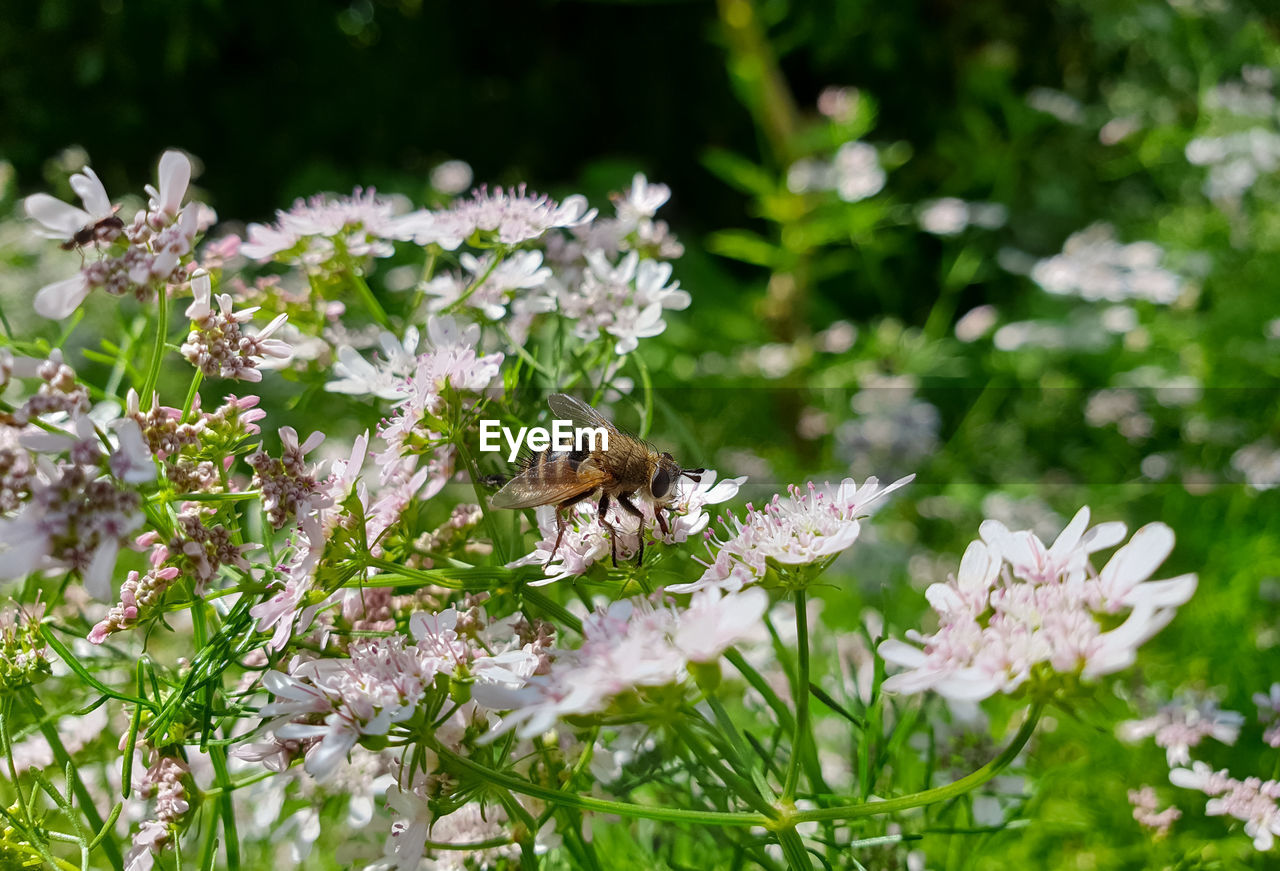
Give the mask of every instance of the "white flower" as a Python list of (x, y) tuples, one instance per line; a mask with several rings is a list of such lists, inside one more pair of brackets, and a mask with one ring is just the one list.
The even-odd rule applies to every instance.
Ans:
[(382, 353), (374, 362), (368, 361), (350, 345), (340, 345), (337, 349), (333, 372), (339, 377), (325, 384), (326, 391), (351, 395), (371, 395), (382, 399), (397, 400), (405, 398), (409, 392), (408, 380), (415, 370), (419, 335), (417, 327), (406, 327), (404, 339), (400, 340), (391, 332), (383, 331), (379, 334), (378, 343)]
[(1191, 764), (1190, 748), (1197, 746), (1208, 736), (1227, 745), (1234, 745), (1244, 721), (1244, 716), (1237, 712), (1220, 709), (1212, 698), (1183, 697), (1161, 707), (1154, 716), (1141, 720), (1123, 721), (1117, 727), (1117, 733), (1122, 739), (1130, 742), (1154, 735), (1156, 745), (1167, 750), (1167, 762), (1170, 768)]
[(1280, 783), (1274, 780), (1262, 781), (1254, 776), (1242, 781), (1232, 778), (1226, 770), (1215, 771), (1204, 762), (1195, 761), (1190, 768), (1175, 768), (1170, 773), (1170, 780), (1174, 785), (1203, 792), (1210, 797), (1204, 810), (1208, 816), (1228, 815), (1245, 823), (1243, 832), (1252, 838), (1255, 849), (1263, 852), (1271, 850), (1280, 831), (1280, 806), (1275, 802), (1280, 796)]
[(723, 594), (713, 589), (705, 589), (693, 595), (687, 609), (680, 614), (679, 623), (672, 640), (674, 644), (690, 661), (699, 663), (716, 661), (726, 649), (751, 633), (758, 625), (769, 605), (769, 597), (762, 589), (754, 588), (735, 594)]
[(113, 215), (114, 209), (99, 178), (91, 168), (87, 167), (70, 177), (70, 185), (82, 201), (84, 208), (80, 209), (44, 193), (33, 194), (24, 200), (24, 210), (28, 216), (43, 226), (42, 235), (64, 241), (69, 240), (82, 229), (91, 227), (100, 221)]
[(301, 245), (300, 251), (287, 254), (284, 260), (311, 267), (322, 266), (338, 255), (337, 244), (352, 257), (387, 257), (394, 253), (392, 241), (409, 238), (401, 230), (399, 211), (402, 201), (398, 198), (379, 197), (374, 189), (356, 188), (350, 196), (316, 195), (307, 200), (298, 199), (288, 211), (278, 211), (274, 225), (249, 224), (247, 238), (240, 246), (240, 254), (261, 261), (272, 259)]
[(612, 196), (618, 220), (625, 227), (633, 228), (638, 226), (644, 221), (653, 218), (659, 208), (669, 200), (671, 192), (667, 185), (650, 183), (643, 173), (636, 173), (628, 190), (624, 194)]
[(466, 306), (477, 310), (490, 320), (499, 320), (507, 314), (507, 305), (516, 297), (529, 297), (546, 300), (535, 304), (535, 309), (550, 310), (554, 303), (543, 294), (518, 292), (541, 289), (552, 275), (551, 270), (543, 265), (543, 253), (535, 250), (514, 251), (499, 260), (497, 254), (489, 252), (478, 258), (466, 251), (459, 255), (459, 263), (470, 278), (446, 273), (436, 277), (425, 285), (425, 291), (432, 299), (431, 310), (442, 310), (464, 298)]
[(581, 195), (572, 195), (559, 204), (546, 196), (528, 192), (524, 185), (511, 189), (481, 187), (468, 199), (455, 202), (450, 209), (436, 211), (422, 210), (404, 216), (397, 221), (397, 232), (404, 238), (411, 238), (420, 245), (436, 244), (448, 250), (456, 249), (475, 232), (491, 234), (499, 243), (512, 246), (537, 239), (553, 228), (571, 228), (589, 223), (597, 214)]
[(1152, 242), (1137, 242), (1126, 245), (1116, 241), (1114, 228), (1107, 224), (1098, 223), (1069, 237), (1061, 253), (1037, 262), (1031, 270), (1031, 278), (1047, 292), (1057, 295), (1073, 295), (1092, 301), (1122, 302), (1132, 298), (1144, 299), (1154, 303), (1167, 305), (1175, 301), (1181, 293), (1182, 281), (1178, 276), (1160, 267), (1163, 250)]
[(686, 679), (688, 662), (713, 662), (729, 647), (755, 632), (768, 603), (767, 593), (757, 590), (725, 595), (711, 589), (696, 596), (688, 609), (680, 609), (668, 601), (639, 598), (617, 601), (583, 619), (583, 643), (578, 649), (558, 651), (548, 674), (533, 675), (523, 688), (513, 691), (478, 690), (476, 698), (490, 708), (512, 711), (485, 738), (490, 741), (513, 728), (523, 738), (543, 733), (561, 717), (599, 713), (616, 697), (639, 689), (676, 684)]
[[(977, 700), (998, 692), (1012, 692), (1030, 677), (1033, 668), (1043, 663), (1057, 673), (1096, 678), (1133, 664), (1138, 647), (1165, 626), (1196, 589), (1194, 574), (1161, 581), (1148, 580), (1172, 548), (1173, 533), (1163, 524), (1148, 524), (1112, 556), (1100, 573), (1093, 570), (1089, 556), (1124, 539), (1123, 524), (1103, 524), (1088, 530), (1089, 509), (1083, 507), (1050, 548), (1030, 531), (1011, 532), (994, 520), (982, 524), (982, 540), (973, 542), (966, 551), (959, 570), (946, 584), (932, 584), (925, 594), (938, 617), (939, 627), (935, 634), (907, 633), (919, 647), (891, 639), (880, 644), (879, 653), (888, 662), (908, 669), (885, 680), (885, 691), (911, 693), (932, 689), (950, 699)], [(1131, 609), (1125, 619), (1112, 629), (1110, 616)]]
[(149, 207), (151, 211), (171, 218), (177, 216), (188, 187), (192, 170), (189, 158), (180, 151), (170, 150), (163, 154), (159, 163), (159, 191), (149, 185), (145, 187), (149, 197)]
[(875, 147), (863, 142), (854, 141), (843, 144), (838, 150), (833, 163), (835, 189), (840, 199), (846, 202), (855, 202), (874, 195), (884, 188), (887, 178), (886, 173), (880, 165)]
[(795, 486), (789, 487), (789, 497), (777, 496), (760, 511), (750, 507), (743, 521), (731, 516), (726, 523), (727, 537), (723, 541), (712, 539), (716, 557), (697, 582), (668, 586), (668, 592), (685, 593), (713, 587), (732, 592), (765, 578), (769, 560), (788, 566), (801, 566), (820, 562), (843, 551), (852, 545), (860, 533), (860, 519), (871, 505), (914, 479), (912, 474), (882, 488), (875, 477), (868, 478), (860, 488), (852, 478), (846, 478), (839, 486), (809, 484), (806, 492)]

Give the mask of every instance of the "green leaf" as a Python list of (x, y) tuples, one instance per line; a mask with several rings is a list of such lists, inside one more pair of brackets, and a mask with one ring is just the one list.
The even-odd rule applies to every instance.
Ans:
[(763, 267), (772, 268), (778, 263), (780, 252), (778, 248), (759, 235), (747, 230), (727, 230), (710, 234), (706, 244), (708, 250), (715, 254)]
[(705, 153), (702, 161), (709, 171), (735, 189), (760, 197), (764, 197), (773, 193), (777, 187), (777, 182), (772, 173), (742, 156), (726, 150), (712, 148)]

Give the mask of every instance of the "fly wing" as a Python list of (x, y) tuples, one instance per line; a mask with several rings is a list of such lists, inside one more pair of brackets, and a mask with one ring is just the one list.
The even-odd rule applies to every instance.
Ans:
[(492, 496), (490, 502), (491, 507), (503, 509), (519, 509), (559, 503), (576, 496), (593, 491), (606, 482), (608, 475), (591, 460), (583, 461), (575, 473), (559, 477), (555, 480), (548, 480), (543, 470), (536, 465), (531, 466), (512, 479)]
[(612, 434), (620, 434), (619, 429), (610, 421), (593, 408), (580, 400), (566, 394), (557, 393), (548, 397), (548, 405), (558, 418), (572, 421), (576, 426), (593, 428), (602, 427)]

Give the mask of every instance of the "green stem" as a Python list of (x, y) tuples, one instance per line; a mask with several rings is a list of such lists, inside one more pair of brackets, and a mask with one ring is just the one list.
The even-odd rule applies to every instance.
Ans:
[(369, 285), (359, 273), (358, 268), (354, 263), (349, 261), (346, 273), (355, 287), (363, 303), (377, 322), (382, 326), (389, 329), (391, 325), (389, 317), (377, 299)]
[(180, 420), (185, 422), (193, 407), (203, 378), (203, 371), (197, 369), (193, 378), (183, 406)]
[(869, 802), (857, 805), (832, 807), (799, 812), (789, 816), (790, 821), (794, 823), (829, 820), (839, 820), (844, 821), (920, 807), (948, 800), (964, 794), (994, 778), (1016, 758), (1032, 735), (1043, 710), (1043, 703), (1038, 702), (1032, 706), (1025, 721), (1012, 741), (996, 759), (974, 772), (948, 785), (881, 801)]
[(478, 276), (464, 291), (460, 296), (441, 311), (443, 315), (453, 314), (484, 284), (496, 269), (505, 259), (506, 254), (499, 255), (495, 253), (495, 258), (482, 275)]
[(796, 709), (796, 717), (790, 756), (788, 760), (782, 797), (785, 802), (793, 799), (798, 785), (801, 762), (808, 737), (809, 719), (809, 648), (806, 597), (804, 590), (796, 590), (795, 601), (797, 640), (797, 655), (796, 680), (793, 687)]
[[(55, 726), (46, 719), (42, 703), (33, 691), (19, 696), (32, 714), (42, 734), (48, 743), (59, 766), (64, 768), (73, 761), (63, 744)], [(103, 828), (103, 821), (94, 804), (94, 799), (85, 786), (83, 780), (77, 776), (72, 785), (73, 791), (91, 830), (98, 831)], [(123, 858), (115, 841), (108, 837), (102, 843), (102, 847), (112, 867), (119, 871), (123, 870)]]
[(706, 692), (705, 698), (712, 711), (715, 720), (730, 743), (740, 765), (747, 768), (754, 784), (761, 797), (770, 803), (776, 796), (770, 786), (763, 770), (750, 762), (751, 758), (737, 728), (714, 692)]
[(793, 729), (794, 719), (790, 710), (782, 701), (764, 677), (734, 648), (730, 648), (725, 653), (725, 657), (739, 672), (743, 677), (765, 700), (778, 719), (778, 724), (785, 729)]
[(146, 377), (140, 392), (140, 403), (142, 408), (151, 408), (152, 399), (157, 383), (163, 357), (168, 325), (168, 295), (167, 288), (162, 287), (158, 295), (158, 308), (155, 339)]
[(776, 816), (776, 810), (769, 802), (758, 795), (752, 784), (737, 774), (724, 764), (691, 727), (676, 717), (671, 724), (673, 730), (706, 768), (714, 773), (744, 801), (758, 811), (768, 816)]
[(486, 767), (453, 752), (443, 745), (433, 741), (432, 748), (440, 758), (456, 769), (469, 773), (491, 784), (554, 804), (607, 814), (667, 822), (728, 826), (763, 826), (771, 821), (761, 813), (704, 811), (649, 806), (564, 793), (537, 785)]
[(582, 633), (582, 622), (563, 606), (537, 590), (526, 586), (520, 592), (525, 602), (553, 617), (558, 621), (578, 634)]
[(11, 712), (11, 699), (5, 698), (0, 704), (0, 751), (5, 754), (11, 781), (14, 785), (17, 796), (17, 803), (24, 823), (30, 824), (32, 821), (13, 758), (12, 733), (10, 726)]

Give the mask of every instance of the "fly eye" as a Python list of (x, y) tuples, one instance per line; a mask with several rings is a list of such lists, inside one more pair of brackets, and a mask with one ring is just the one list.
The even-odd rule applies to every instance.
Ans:
[(650, 484), (650, 493), (655, 500), (661, 500), (666, 496), (671, 487), (672, 481), (672, 476), (666, 468), (660, 467), (655, 471)]

